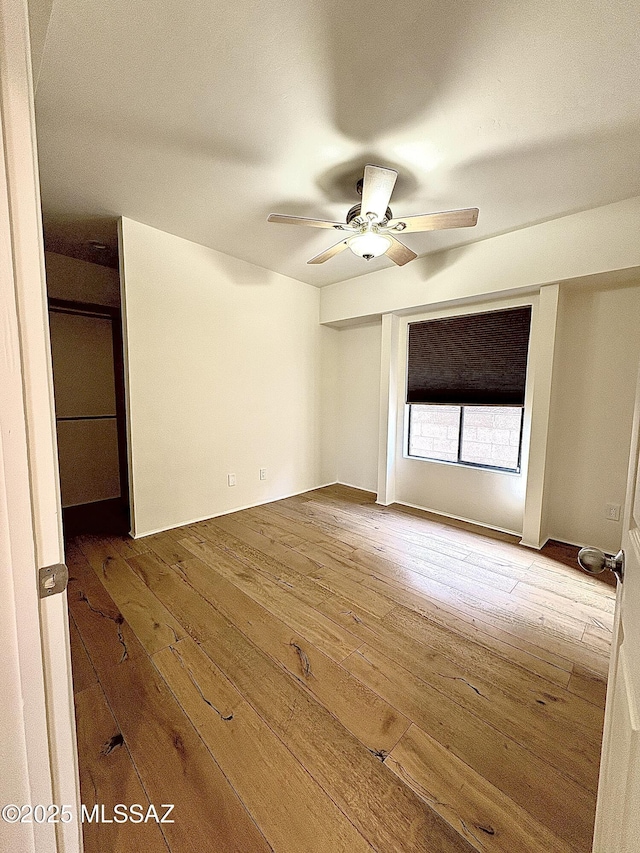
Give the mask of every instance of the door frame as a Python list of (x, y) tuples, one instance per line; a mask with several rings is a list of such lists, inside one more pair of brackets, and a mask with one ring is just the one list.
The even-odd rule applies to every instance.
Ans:
[[(70, 806), (75, 820), (62, 824), (32, 824), (30, 830), (16, 834), (13, 849), (46, 853), (79, 853), (82, 849), (79, 785), (66, 592), (39, 600), (37, 569), (64, 561), (46, 289), (27, 8), (25, 0), (0, 0), (0, 125), (2, 158), (0, 165), (0, 307), (4, 345), (2, 369), (6, 378), (1, 413), (4, 518), (0, 518), (0, 542), (5, 543), (11, 562), (3, 570), (11, 581), (22, 707), (23, 731), (18, 733), (25, 745), (23, 766), (15, 768), (15, 778), (23, 778), (32, 805), (53, 803)], [(16, 831), (26, 825), (15, 824)]]

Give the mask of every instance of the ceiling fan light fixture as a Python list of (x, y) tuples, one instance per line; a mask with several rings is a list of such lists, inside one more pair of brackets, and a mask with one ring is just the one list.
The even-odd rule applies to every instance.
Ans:
[(475, 208), (414, 215), (394, 220), (389, 204), (398, 174), (395, 170), (369, 164), (365, 166), (363, 179), (358, 182), (357, 189), (363, 200), (350, 209), (344, 222), (314, 219), (280, 214), (269, 214), (268, 222), (338, 230), (351, 234), (310, 260), (308, 264), (322, 264), (349, 248), (357, 256), (369, 261), (384, 254), (399, 267), (419, 257), (414, 251), (397, 239), (396, 234), (406, 232), (436, 231), (449, 228), (471, 227), (476, 225), (479, 211)]
[(368, 260), (385, 254), (392, 244), (392, 240), (388, 237), (373, 231), (366, 231), (351, 238), (348, 242), (351, 251), (358, 256)]

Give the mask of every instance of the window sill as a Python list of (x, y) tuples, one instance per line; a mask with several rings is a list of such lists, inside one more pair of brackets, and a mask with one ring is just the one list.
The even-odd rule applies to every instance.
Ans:
[(464, 462), (454, 462), (410, 455), (404, 451), (402, 459), (414, 461), (438, 464), (463, 469), (470, 469), (479, 471), (516, 477), (522, 476), (522, 470), (507, 469), (496, 467), (487, 466)]

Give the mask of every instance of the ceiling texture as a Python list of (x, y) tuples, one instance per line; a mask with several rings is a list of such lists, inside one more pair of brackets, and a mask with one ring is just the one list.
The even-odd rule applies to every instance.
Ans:
[[(400, 173), (391, 204), (394, 217), (475, 206), (481, 210), (474, 229), (405, 235), (403, 239), (419, 256), (640, 194), (640, 0), (404, 0), (400, 3), (293, 0), (53, 0), (37, 85), (36, 110), (46, 247), (106, 264), (115, 259), (115, 221), (122, 215), (320, 287), (394, 264), (386, 256), (367, 262), (348, 251), (318, 267), (305, 262), (337, 240), (332, 232), (266, 223), (269, 212), (341, 220), (358, 200), (354, 185), (367, 163), (393, 167)], [(52, 0), (31, 0), (32, 20), (41, 21)], [(108, 250), (89, 249), (89, 239), (108, 243)]]

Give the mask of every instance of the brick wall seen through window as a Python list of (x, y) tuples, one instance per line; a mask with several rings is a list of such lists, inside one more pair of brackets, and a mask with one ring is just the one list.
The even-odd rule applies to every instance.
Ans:
[(494, 468), (516, 472), (520, 470), (520, 453), (523, 411), (521, 407), (424, 405), (412, 403), (410, 410), (408, 452), (410, 456), (469, 465)]

